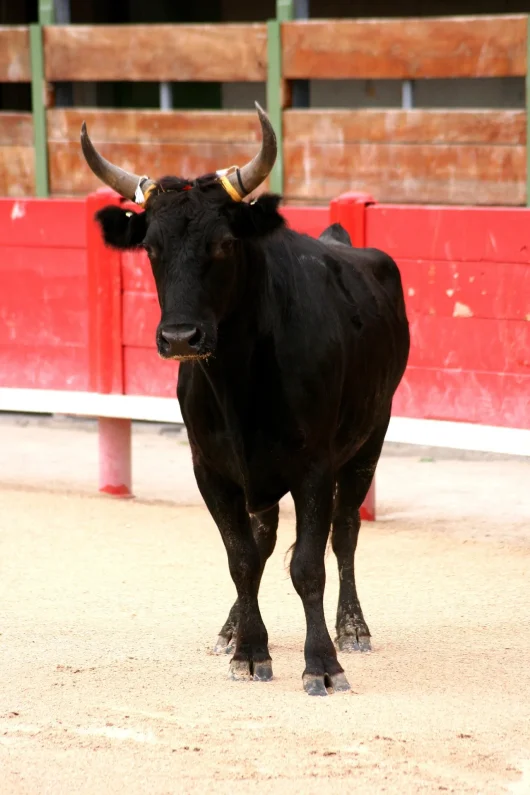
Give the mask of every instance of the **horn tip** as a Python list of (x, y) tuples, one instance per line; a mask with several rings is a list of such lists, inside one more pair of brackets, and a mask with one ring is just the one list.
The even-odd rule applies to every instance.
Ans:
[(81, 136), (84, 137), (87, 135), (87, 129), (86, 122), (83, 120), (81, 127)]

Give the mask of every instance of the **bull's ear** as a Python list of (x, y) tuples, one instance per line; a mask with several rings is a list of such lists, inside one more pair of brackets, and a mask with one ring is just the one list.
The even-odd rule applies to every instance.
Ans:
[(147, 227), (145, 212), (135, 213), (116, 206), (107, 206), (96, 213), (95, 218), (100, 225), (105, 243), (113, 248), (122, 249), (128, 249), (140, 246), (146, 235)]
[(285, 220), (278, 211), (278, 207), (281, 200), (281, 196), (270, 194), (263, 194), (255, 201), (251, 203), (231, 203), (228, 208), (229, 224), (234, 235), (239, 238), (264, 236), (285, 225)]

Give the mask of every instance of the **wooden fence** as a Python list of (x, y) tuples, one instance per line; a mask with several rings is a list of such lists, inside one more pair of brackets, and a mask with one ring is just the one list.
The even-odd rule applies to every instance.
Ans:
[[(524, 205), (527, 201), (527, 110), (292, 109), (288, 105), (292, 80), (482, 78), (527, 77), (527, 15), (446, 18), (302, 21), (271, 24), (80, 26), (46, 26), (40, 29), (44, 84), (34, 86), (34, 101), (46, 104), (45, 124), (33, 129), (31, 113), (0, 113), (0, 195), (30, 195), (34, 192), (36, 165), (45, 157), (46, 186), (52, 195), (84, 194), (96, 186), (96, 180), (83, 163), (78, 142), (81, 119), (86, 119), (91, 136), (104, 155), (131, 169), (157, 177), (169, 173), (192, 176), (243, 161), (256, 150), (257, 126), (254, 112), (202, 111), (85, 110), (53, 107), (47, 84), (64, 81), (164, 81), (267, 82), (268, 107), (278, 127), (282, 156), (272, 184), (292, 202), (326, 203), (331, 197), (348, 190), (368, 191), (383, 201), (493, 205)], [(38, 55), (31, 46), (27, 28), (0, 28), (0, 81), (34, 82)]]

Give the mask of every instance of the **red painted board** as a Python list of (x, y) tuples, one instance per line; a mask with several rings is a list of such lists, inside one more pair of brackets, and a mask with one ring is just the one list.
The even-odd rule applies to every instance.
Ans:
[(38, 199), (34, 198), (16, 199), (0, 198), (0, 245), (31, 247), (86, 248), (85, 199)]
[(0, 344), (0, 386), (14, 388), (30, 388), (85, 391), (89, 389), (88, 368), (88, 352), (86, 347), (49, 346), (43, 345), (32, 347), (17, 346)]
[(149, 260), (144, 250), (137, 251), (126, 251), (122, 253), (121, 261), (122, 269), (122, 284), (123, 288), (126, 292), (149, 293), (156, 293), (156, 287)]
[(409, 359), (409, 366), (421, 367), (530, 375), (530, 323), (525, 321), (511, 321), (491, 319), (440, 317), (409, 313), (409, 318), (411, 337), (411, 351)]
[(122, 333), (123, 345), (127, 347), (143, 347), (155, 350), (155, 335), (157, 326), (160, 320), (160, 309), (156, 295), (145, 293), (125, 292), (123, 296), (122, 313)]
[(87, 288), (89, 309), (88, 340), (89, 354), (90, 390), (105, 394), (112, 393), (123, 394), (123, 355), (121, 334), (122, 324), (122, 304), (121, 253), (108, 247), (104, 243), (99, 226), (94, 219), (95, 213), (105, 206), (112, 204), (118, 205), (121, 200), (114, 192), (107, 189), (101, 189), (87, 197), (85, 209), (86, 236), (88, 241), (87, 258)]
[(318, 237), (330, 223), (329, 207), (325, 206), (319, 207), (305, 207), (301, 206), (293, 207), (286, 206), (281, 208), (282, 215), (284, 216), (289, 226), (295, 231), (315, 237)]
[(80, 249), (0, 247), (0, 281), (2, 288), (0, 303), (0, 344), (27, 347), (37, 349), (42, 347), (69, 346), (86, 347), (88, 338), (88, 310), (86, 276), (86, 252)]
[(392, 411), (393, 415), (418, 418), (466, 422), (508, 427), (530, 429), (530, 376), (521, 375), (488, 373), (409, 367), (395, 396)]
[(431, 315), (453, 317), (469, 314), (476, 318), (495, 318), (507, 320), (530, 320), (530, 266), (525, 264), (481, 262), (431, 261), (398, 259), (408, 310)]
[(525, 208), (492, 208), (395, 205), (372, 205), (366, 209), (366, 245), (380, 248), (395, 258), (457, 261), (461, 260), (475, 262), (484, 260), (492, 262), (530, 263), (530, 210)]
[(154, 348), (144, 348), (126, 347), (124, 351), (124, 394), (166, 397), (176, 397), (176, 388), (178, 373), (178, 363), (171, 361), (164, 361), (159, 358)]

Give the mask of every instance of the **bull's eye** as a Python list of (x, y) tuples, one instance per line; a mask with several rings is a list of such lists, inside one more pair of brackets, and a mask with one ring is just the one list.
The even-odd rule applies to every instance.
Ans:
[(231, 235), (227, 235), (216, 241), (213, 248), (213, 255), (214, 259), (225, 259), (231, 256), (233, 252), (235, 240)]

